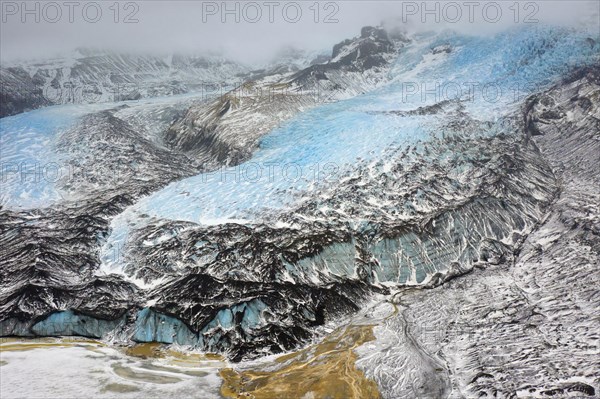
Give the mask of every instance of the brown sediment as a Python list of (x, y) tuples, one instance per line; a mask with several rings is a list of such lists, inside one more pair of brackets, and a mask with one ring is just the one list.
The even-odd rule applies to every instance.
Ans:
[(169, 358), (173, 364), (189, 367), (199, 366), (203, 366), (208, 364), (209, 362), (211, 366), (216, 367), (215, 362), (222, 362), (223, 367), (226, 363), (225, 358), (221, 355), (209, 353), (188, 353), (175, 350), (170, 348), (169, 345), (155, 342), (149, 343), (139, 343), (127, 348), (124, 353), (129, 356), (138, 357), (146, 359), (149, 358), (162, 359)]
[(137, 357), (142, 358), (160, 358), (165, 357), (162, 348), (162, 344), (155, 342), (145, 343), (136, 344), (132, 346), (125, 349), (125, 354), (129, 356)]
[[(226, 361), (224, 357), (220, 355), (211, 353), (188, 353), (171, 349), (169, 345), (155, 342), (149, 343), (141, 343), (125, 348), (123, 351), (126, 355), (141, 358), (170, 358), (173, 363), (189, 366), (201, 364), (212, 363), (219, 361), (225, 365)], [(83, 347), (92, 351), (99, 347), (106, 347), (107, 345), (103, 342), (91, 339), (75, 337), (62, 337), (58, 338), (52, 337), (41, 337), (39, 338), (2, 338), (0, 341), (0, 352), (17, 351), (26, 351), (35, 349), (58, 348)]]
[[(228, 398), (252, 398), (256, 399), (285, 398), (299, 398), (303, 397), (341, 399), (371, 399), (380, 398), (376, 383), (366, 378), (363, 372), (355, 367), (356, 356), (354, 349), (367, 342), (374, 340), (373, 325), (354, 325), (337, 330), (319, 343), (297, 352), (279, 357), (272, 364), (262, 367), (262, 370), (250, 370), (236, 371), (230, 368), (220, 370), (220, 374), (224, 381), (221, 387), (221, 394)], [(265, 370), (273, 366), (274, 370)]]
[(226, 359), (222, 356), (214, 354), (187, 354), (173, 351), (169, 351), (169, 357), (173, 365), (188, 367), (203, 367), (207, 366), (214, 367), (225, 367), (227, 363)]
[(92, 350), (100, 346), (106, 346), (102, 342), (90, 339), (82, 338), (29, 338), (31, 339), (23, 338), (13, 339), (12, 337), (7, 339), (3, 339), (0, 343), (0, 352), (17, 351), (27, 351), (35, 349), (48, 348), (84, 347), (84, 348)]

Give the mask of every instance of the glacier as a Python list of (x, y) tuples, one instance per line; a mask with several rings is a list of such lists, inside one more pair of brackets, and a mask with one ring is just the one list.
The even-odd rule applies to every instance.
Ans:
[[(466, 114), (477, 115), (478, 120), (489, 124), (472, 133), (484, 137), (506, 132), (505, 117), (515, 111), (520, 99), (552, 83), (570, 69), (593, 62), (597, 49), (590, 45), (585, 34), (558, 29), (532, 27), (487, 38), (466, 37), (450, 33), (422, 36), (403, 49), (389, 71), (389, 83), (367, 94), (308, 110), (260, 139), (259, 148), (248, 162), (178, 181), (143, 199), (114, 219), (111, 224), (112, 233), (105, 245), (103, 270), (108, 272), (124, 268), (111, 262), (112, 248), (122, 248), (131, 225), (141, 228), (146, 218), (185, 221), (208, 225), (239, 221), (249, 223), (260, 221), (260, 215), (276, 209), (285, 209), (307, 192), (317, 190), (321, 182), (341, 178), (350, 171), (355, 163), (381, 159), (385, 151), (417, 145), (427, 141), (439, 131), (441, 123), (436, 115), (387, 115), (392, 111), (404, 111), (435, 104), (445, 100), (460, 100)], [(419, 78), (443, 86), (452, 83), (477, 82), (480, 86), (493, 85), (506, 91), (494, 102), (487, 101), (482, 94), (470, 93), (472, 98), (451, 98), (438, 92), (423, 101), (422, 93), (410, 96), (405, 93), (407, 83), (420, 82)], [(432, 49), (444, 45), (453, 50), (432, 59), (426, 58)], [(518, 59), (524, 66), (514, 68)]]
[[(594, 356), (597, 299), (598, 197), (598, 75), (600, 36), (574, 29), (539, 26), (508, 30), (492, 36), (471, 36), (452, 32), (424, 33), (393, 42), (371, 27), (323, 66), (261, 79), (256, 85), (312, 89), (317, 75), (333, 85), (348, 77), (348, 86), (321, 104), (292, 91), (280, 110), (249, 94), (200, 102), (197, 94), (105, 104), (50, 107), (0, 119), (3, 162), (64, 162), (94, 168), (90, 179), (34, 185), (2, 180), (1, 234), (3, 267), (0, 293), (1, 335), (34, 336), (76, 335), (103, 339), (119, 344), (158, 342), (225, 354), (235, 362), (294, 350), (368, 310), (374, 301), (396, 311), (376, 320), (370, 352), (359, 348), (357, 366), (376, 381), (383, 397), (469, 395), (510, 397), (515, 391), (544, 395), (551, 391), (597, 393), (599, 377), (585, 368), (577, 381), (568, 374)], [(217, 155), (247, 129), (243, 155), (226, 159), (187, 144), (217, 143)], [(361, 45), (374, 42), (383, 56), (347, 66), (343, 58)], [(563, 321), (582, 331), (578, 344), (568, 345), (573, 364), (561, 349)], [(513, 336), (529, 345), (523, 355), (518, 348), (501, 353)], [(554, 355), (565, 368), (554, 373), (544, 366)], [(569, 301), (567, 309), (548, 295), (562, 291)], [(540, 369), (545, 375), (536, 387), (529, 379)], [(511, 335), (517, 328), (534, 329), (536, 334)], [(496, 358), (523, 372), (512, 375)], [(401, 366), (409, 370), (400, 379), (395, 375)], [(568, 282), (557, 285), (546, 273)], [(519, 357), (532, 356), (528, 364)]]

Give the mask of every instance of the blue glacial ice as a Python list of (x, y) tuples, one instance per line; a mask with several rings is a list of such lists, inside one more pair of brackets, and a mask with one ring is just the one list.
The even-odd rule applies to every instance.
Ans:
[(244, 302), (220, 309), (212, 320), (196, 335), (186, 324), (176, 318), (157, 312), (149, 308), (144, 308), (137, 312), (132, 338), (136, 342), (159, 342), (163, 343), (196, 346), (208, 351), (217, 349), (224, 335), (235, 329), (238, 322), (240, 327), (246, 332), (261, 326), (264, 321), (263, 312), (268, 306), (258, 299), (254, 299), (247, 302)]
[(97, 338), (104, 338), (107, 334), (116, 329), (119, 324), (124, 322), (124, 317), (114, 320), (104, 320), (95, 318), (81, 314), (76, 314), (69, 310), (54, 313), (32, 326), (31, 330), (38, 336), (81, 336)]
[(65, 131), (75, 126), (80, 118), (86, 115), (125, 105), (130, 106), (118, 112), (127, 120), (142, 118), (150, 122), (147, 130), (152, 134), (156, 134), (159, 128), (165, 129), (164, 124), (157, 123), (152, 117), (154, 113), (160, 113), (166, 106), (204, 99), (206, 95), (199, 93), (190, 93), (181, 95), (112, 103), (78, 104), (71, 104), (52, 106), (0, 119), (0, 206), (17, 209), (27, 209), (45, 207), (63, 199), (56, 183), (61, 179), (65, 179), (77, 172), (69, 167), (68, 159), (55, 144), (57, 138)]
[(0, 119), (0, 185), (1, 189), (0, 198), (0, 204), (4, 206), (11, 205), (24, 208), (43, 206), (60, 199), (60, 194), (53, 188), (53, 184), (59, 177), (57, 167), (61, 162), (58, 156), (52, 148), (53, 139), (62, 131), (72, 125), (78, 116), (90, 112), (88, 106), (54, 106)]
[[(400, 116), (378, 112), (383, 111), (409, 110), (446, 100), (461, 99), (467, 112), (474, 118), (491, 122), (491, 126), (479, 134), (490, 136), (503, 129), (498, 120), (516, 109), (525, 96), (550, 85), (574, 67), (598, 62), (598, 44), (591, 45), (587, 33), (567, 29), (538, 26), (517, 29), (486, 37), (460, 35), (452, 32), (420, 35), (401, 51), (389, 74), (389, 83), (369, 93), (350, 99), (323, 105), (300, 114), (262, 138), (252, 159), (238, 166), (202, 174), (175, 182), (136, 203), (111, 222), (112, 233), (103, 249), (103, 272), (120, 272), (122, 268), (112, 255), (114, 248), (121, 248), (130, 228), (143, 226), (148, 216), (160, 219), (187, 221), (207, 225), (225, 222), (251, 223), (259, 218), (262, 210), (283, 209), (304, 193), (324, 182), (331, 181), (360, 161), (379, 159), (386, 150), (405, 147), (427, 139), (435, 133), (441, 122), (432, 115)], [(441, 47), (451, 48), (449, 52), (431, 50)]]
[(137, 313), (132, 340), (139, 342), (148, 342), (175, 343), (183, 345), (192, 345), (196, 343), (197, 339), (197, 335), (190, 330), (183, 322), (177, 319), (154, 311), (149, 308), (144, 308)]

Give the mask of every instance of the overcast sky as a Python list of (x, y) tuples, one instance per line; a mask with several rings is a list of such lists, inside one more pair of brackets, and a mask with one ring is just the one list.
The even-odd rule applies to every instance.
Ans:
[(3, 63), (20, 59), (38, 59), (69, 52), (77, 47), (95, 47), (129, 52), (162, 53), (180, 52), (201, 54), (208, 51), (220, 52), (229, 57), (243, 62), (252, 63), (266, 61), (285, 45), (309, 50), (330, 49), (335, 42), (358, 35), (361, 27), (366, 25), (393, 24), (409, 31), (450, 28), (477, 34), (486, 34), (527, 22), (579, 26), (584, 23), (593, 26), (598, 24), (600, 2), (596, 0), (587, 1), (551, 0), (533, 2), (523, 1), (516, 8), (513, 1), (481, 2), (429, 2), (423, 7), (423, 1), (319, 1), (283, 1), (229, 2), (217, 1), (125, 1), (103, 0), (94, 2), (66, 0), (51, 2), (28, 1), (24, 7), (22, 1), (1, 1), (0, 54)]

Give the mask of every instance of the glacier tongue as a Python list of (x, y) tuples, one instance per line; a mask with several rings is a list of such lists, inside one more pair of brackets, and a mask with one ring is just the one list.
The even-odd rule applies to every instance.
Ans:
[[(313, 183), (301, 181), (293, 185), (283, 179), (246, 182), (225, 177), (236, 174), (233, 167), (223, 174), (209, 173), (177, 182), (142, 200), (112, 221), (113, 234), (106, 244), (123, 248), (122, 256), (110, 266), (153, 290), (153, 309), (183, 318), (198, 332), (208, 323), (226, 331), (218, 314), (208, 318), (206, 297), (183, 300), (215, 278), (230, 292), (219, 295), (217, 307), (231, 307), (260, 298), (263, 303), (268, 297), (263, 292), (291, 290), (282, 305), (296, 317), (294, 327), (286, 326), (291, 342), (302, 340), (319, 311), (331, 317), (337, 309), (314, 310), (296, 299), (297, 293), (335, 284), (344, 296), (352, 295), (350, 303), (361, 303), (372, 292), (388, 292), (389, 288), (405, 286), (433, 287), (476, 268), (510, 264), (529, 233), (539, 224), (560, 189), (551, 167), (535, 147), (530, 146), (526, 122), (520, 116), (519, 102), (509, 95), (490, 108), (482, 99), (463, 98), (422, 105), (420, 99), (413, 99), (412, 107), (397, 107), (393, 100), (402, 96), (403, 82), (396, 80), (366, 95), (315, 108), (292, 120), (261, 139), (258, 151), (249, 162), (296, 162), (300, 165), (338, 161), (338, 179)], [(475, 65), (467, 64), (461, 52), (472, 43), (458, 38), (456, 44), (433, 62), (422, 55), (417, 59), (426, 60), (416, 77), (436, 71), (471, 74), (493, 82), (503, 77), (510, 83), (521, 82), (530, 71), (493, 70), (483, 61), (492, 55), (487, 48), (480, 57), (469, 55)], [(271, 316), (274, 304), (262, 311), (260, 328), (237, 323), (238, 332), (211, 343), (211, 348), (231, 350), (234, 357), (271, 347), (272, 326), (282, 327)], [(544, 56), (549, 65), (541, 70), (537, 84), (546, 84), (565, 68), (553, 58), (557, 54), (574, 52), (570, 37), (554, 45)], [(425, 52), (440, 38), (427, 38), (416, 50), (407, 45), (406, 57)], [(516, 37), (502, 38), (508, 46)], [(241, 320), (247, 311), (237, 310)], [(366, 293), (356, 296), (357, 287)], [(252, 292), (240, 298), (239, 292)], [(409, 73), (415, 78), (414, 65)]]
[[(150, 163), (146, 153), (134, 146), (132, 142), (152, 141), (153, 147), (164, 148), (160, 135), (180, 112), (191, 104), (207, 100), (202, 94), (193, 93), (182, 95), (115, 103), (80, 104), (53, 106), (0, 119), (1, 181), (0, 205), (8, 209), (31, 209), (44, 207), (88, 195), (94, 191), (101, 191), (115, 186), (117, 180), (127, 178), (125, 169), (130, 172), (139, 171)], [(116, 144), (128, 142), (131, 147), (129, 154)], [(123, 133), (125, 125), (134, 132), (128, 136)], [(116, 118), (110, 121), (106, 120), (108, 116), (114, 114)], [(113, 125), (117, 119), (122, 120), (117, 126)], [(142, 154), (130, 154), (137, 149)], [(177, 163), (171, 169), (182, 168)], [(108, 148), (110, 144), (115, 144), (114, 148)], [(184, 154), (175, 154), (180, 158)]]
[[(263, 216), (290, 207), (304, 197), (314, 195), (324, 185), (335, 185), (337, 180), (352, 176), (355, 165), (385, 158), (390, 151), (418, 148), (444, 134), (462, 130), (471, 136), (490, 137), (515, 129), (507, 118), (517, 112), (519, 101), (525, 93), (550, 82), (569, 68), (561, 59), (575, 57), (583, 62), (594, 53), (585, 40), (585, 36), (559, 30), (537, 28), (518, 30), (488, 38), (472, 38), (452, 34), (426, 35), (402, 47), (390, 71), (391, 82), (365, 95), (316, 107), (297, 116), (258, 140), (258, 149), (247, 162), (178, 181), (143, 199), (111, 222), (112, 233), (104, 247), (105, 272), (116, 271), (123, 268), (110, 259), (114, 248), (124, 248), (132, 226), (142, 228), (148, 220), (161, 219), (183, 221), (207, 225), (229, 222), (254, 223), (261, 222)], [(435, 86), (476, 82), (479, 89), (451, 99), (440, 99), (441, 90), (432, 95), (407, 95), (407, 83), (433, 82)], [(487, 85), (505, 91), (491, 101), (481, 89)], [(516, 70), (511, 62), (521, 57), (527, 59), (527, 64)], [(530, 52), (534, 46), (546, 49), (538, 54)], [(376, 195), (370, 201), (386, 201)], [(445, 51), (436, 51), (441, 45)], [(418, 156), (427, 156), (422, 151)]]

